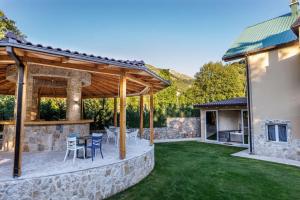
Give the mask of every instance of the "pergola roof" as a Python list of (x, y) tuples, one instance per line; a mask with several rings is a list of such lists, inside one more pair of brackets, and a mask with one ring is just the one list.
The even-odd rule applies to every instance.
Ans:
[[(105, 57), (90, 55), (69, 50), (63, 50), (59, 48), (54, 48), (50, 46), (45, 46), (38, 44), (35, 45), (17, 37), (13, 34), (9, 32), (4, 39), (0, 40), (0, 94), (11, 95), (15, 95), (15, 83), (6, 80), (6, 68), (15, 63), (14, 60), (9, 57), (6, 48), (8, 47), (12, 47), (17, 56), (21, 59), (22, 62), (35, 64), (43, 66), (76, 70), (90, 72), (92, 76), (92, 85), (83, 88), (82, 92), (83, 98), (88, 98), (115, 97), (119, 95), (119, 79), (120, 75), (126, 73), (127, 79), (127, 95), (131, 96), (148, 93), (150, 87), (153, 88), (153, 92), (156, 92), (168, 86), (169, 82), (165, 80), (146, 67), (143, 61), (116, 60)], [(66, 97), (66, 92), (65, 88), (40, 88), (40, 96), (57, 97)], [(53, 79), (57, 79), (55, 76)]]

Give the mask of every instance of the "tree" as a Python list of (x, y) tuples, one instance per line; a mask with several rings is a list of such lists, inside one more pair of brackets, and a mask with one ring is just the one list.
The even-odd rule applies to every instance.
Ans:
[(242, 63), (235, 63), (224, 65), (220, 62), (212, 62), (205, 64), (195, 76), (195, 80), (192, 88), (188, 92), (189, 99), (193, 99), (195, 101), (192, 103), (203, 103), (222, 100), (237, 97), (241, 97), (245, 96), (245, 65)]
[(12, 32), (17, 36), (22, 37), (20, 38), (25, 38), (26, 36), (20, 31), (16, 25), (15, 21), (12, 20), (7, 18), (2, 10), (0, 10), (0, 39), (4, 38), (7, 31), (11, 31)]

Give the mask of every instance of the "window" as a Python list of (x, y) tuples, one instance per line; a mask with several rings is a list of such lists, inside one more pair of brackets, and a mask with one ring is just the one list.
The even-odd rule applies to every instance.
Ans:
[(271, 124), (267, 125), (268, 140), (270, 141), (283, 142), (287, 142), (287, 125), (285, 124)]

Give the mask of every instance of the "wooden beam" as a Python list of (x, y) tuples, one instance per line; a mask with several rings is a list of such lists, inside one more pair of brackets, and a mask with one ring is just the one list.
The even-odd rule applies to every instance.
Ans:
[(103, 82), (105, 81), (99, 82), (100, 83), (94, 81), (94, 83), (88, 87), (93, 87), (97, 89), (95, 90), (99, 90), (100, 89), (104, 91), (108, 91), (110, 93), (116, 93), (118, 92), (117, 88), (117, 84), (115, 87), (116, 87), (114, 90), (113, 85)]
[(57, 61), (41, 59), (41, 58), (22, 57), (22, 61), (24, 62), (42, 65), (45, 66), (53, 67), (58, 68), (62, 68), (66, 69), (66, 68), (75, 70), (80, 71), (84, 71), (92, 73), (99, 73), (117, 76), (119, 76), (121, 72), (119, 71), (121, 70), (105, 69), (97, 68), (84, 65), (69, 63), (62, 63)]
[(16, 62), (13, 60), (12, 59), (10, 56), (6, 55), (1, 55), (0, 58), (0, 64), (13, 64)]
[(135, 82), (144, 86), (149, 87), (151, 86), (149, 83), (145, 82), (142, 80), (130, 74), (128, 74), (126, 75), (129, 80), (133, 82)]
[(69, 57), (62, 57), (61, 59), (61, 63), (68, 63), (70, 59)]
[(119, 143), (120, 159), (125, 159), (126, 155), (126, 77), (124, 72), (120, 77), (120, 128)]
[(154, 141), (154, 120), (153, 122), (154, 114), (154, 101), (153, 92), (153, 88), (150, 88), (150, 145), (153, 145)]
[[(106, 63), (102, 63), (84, 60), (74, 58), (68, 57), (70, 56), (54, 55), (50, 55), (46, 53), (44, 53), (33, 51), (28, 50), (24, 51), (23, 49), (18, 49), (16, 48), (15, 50), (16, 54), (20, 57), (29, 57), (33, 58), (48, 59), (54, 61), (59, 61), (62, 63), (77, 64), (91, 66), (102, 68), (106, 68), (111, 66), (111, 65)], [(0, 54), (1, 56), (1, 52)]]
[(140, 113), (140, 127), (139, 131), (141, 140), (144, 136), (144, 129), (143, 125), (144, 121), (143, 123), (144, 119), (144, 100), (143, 95), (140, 95), (140, 111), (139, 109)]

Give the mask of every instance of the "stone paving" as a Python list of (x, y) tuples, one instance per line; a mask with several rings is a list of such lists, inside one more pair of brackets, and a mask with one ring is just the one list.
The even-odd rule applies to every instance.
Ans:
[(259, 160), (271, 162), (282, 164), (284, 164), (294, 166), (300, 167), (300, 161), (293, 160), (289, 159), (279, 158), (267, 156), (257, 155), (253, 154), (249, 154), (249, 150), (247, 149), (248, 150), (243, 150), (243, 151), (232, 154), (232, 156), (234, 156), (246, 158)]
[(0, 166), (1, 177), (0, 184), (0, 199), (6, 200), (41, 199), (101, 199), (106, 198), (127, 188), (137, 183), (147, 176), (151, 172), (154, 167), (154, 146), (150, 146), (148, 141), (142, 140), (136, 144), (132, 143), (127, 146), (127, 156), (125, 160), (119, 161), (118, 154), (114, 145), (104, 145), (104, 159), (100, 158), (100, 154), (93, 163), (91, 159), (85, 160), (77, 159), (75, 164), (73, 165), (71, 158), (65, 163), (63, 161), (64, 152), (42, 153), (26, 153), (23, 160), (23, 174), (22, 178), (14, 179), (11, 178), (11, 156), (1, 153)]

